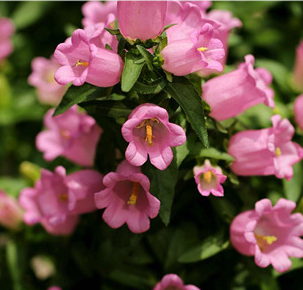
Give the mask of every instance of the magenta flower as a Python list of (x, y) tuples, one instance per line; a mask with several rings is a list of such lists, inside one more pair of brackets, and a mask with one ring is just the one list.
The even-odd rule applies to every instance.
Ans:
[(260, 267), (266, 267), (270, 264), (279, 272), (285, 272), (292, 266), (289, 257), (303, 258), (303, 240), (299, 237), (303, 235), (303, 217), (300, 213), (290, 214), (296, 207), (295, 202), (280, 198), (274, 207), (269, 199), (262, 199), (255, 204), (255, 209), (244, 212), (238, 215), (233, 221), (230, 228), (230, 236), (232, 244), (241, 254), (250, 256), (254, 255), (256, 264)]
[(75, 105), (63, 114), (53, 117), (54, 109), (48, 111), (44, 118), (44, 124), (47, 130), (39, 133), (36, 138), (36, 145), (39, 151), (43, 152), (45, 160), (50, 161), (54, 160), (57, 156), (62, 156), (74, 162), (84, 166), (91, 166), (94, 164), (94, 160), (96, 149), (102, 130), (99, 128), (94, 119), (83, 112), (79, 112)]
[(68, 87), (60, 85), (55, 81), (54, 77), (56, 70), (61, 66), (57, 62), (54, 57), (47, 59), (43, 57), (36, 57), (32, 62), (32, 72), (28, 79), (29, 84), (36, 87), (39, 101), (42, 103), (53, 105), (58, 105), (60, 102)]
[(94, 193), (104, 188), (102, 181), (102, 175), (95, 171), (91, 170), (84, 170), (73, 173), (67, 176), (64, 168), (60, 166), (56, 168), (54, 173), (44, 169), (41, 170), (41, 178), (36, 183), (34, 188), (26, 188), (22, 190), (19, 199), (21, 205), (25, 210), (24, 219), (25, 223), (32, 225), (40, 222), (49, 233), (56, 235), (70, 234), (74, 230), (78, 220), (78, 215), (96, 210), (94, 202)]
[(193, 285), (184, 285), (183, 281), (182, 280), (178, 275), (174, 274), (166, 274), (162, 279), (154, 288), (153, 290), (200, 290), (199, 288)]
[(131, 166), (125, 159), (118, 167), (116, 172), (111, 172), (104, 176), (103, 182), (106, 188), (103, 190), (95, 194), (95, 201), (97, 208), (105, 208), (103, 215), (104, 221), (111, 227), (115, 229), (121, 227), (125, 222), (130, 230), (135, 233), (141, 233), (147, 231), (150, 226), (150, 218), (155, 218), (158, 214), (160, 207), (160, 201), (155, 197), (149, 193), (150, 185), (148, 177), (141, 173), (140, 167)]
[(167, 71), (179, 76), (185, 75), (205, 68), (214, 69), (220, 72), (224, 69), (218, 61), (219, 59), (223, 58), (225, 54), (222, 43), (219, 39), (213, 38), (213, 26), (207, 23), (202, 28), (199, 32), (195, 31), (187, 38), (170, 42), (161, 52), (161, 55), (164, 61), (162, 67)]
[(208, 103), (211, 109), (210, 116), (219, 121), (225, 120), (232, 117), (239, 115), (249, 108), (258, 104), (263, 103), (272, 108), (274, 107), (274, 103), (273, 99), (274, 95), (274, 91), (269, 86), (272, 80), (271, 74), (266, 69), (262, 68), (253, 69), (254, 62), (254, 58), (251, 54), (244, 57), (246, 62), (239, 65), (238, 69), (220, 76), (211, 79), (204, 84), (203, 87), (202, 99)]
[(298, 90), (303, 91), (303, 41), (301, 41), (301, 42), (297, 48), (296, 51), (296, 55), (294, 71), (293, 80), (295, 86)]
[(23, 219), (23, 210), (16, 199), (8, 195), (4, 192), (0, 190), (0, 224), (6, 227), (14, 230), (18, 229)]
[(229, 144), (228, 153), (234, 157), (235, 160), (230, 167), (235, 174), (244, 176), (257, 175), (274, 175), (278, 178), (285, 178), (289, 180), (293, 177), (293, 172), (292, 166), (303, 158), (303, 148), (296, 143), (291, 141), (294, 134), (294, 128), (287, 119), (281, 120), (280, 115), (274, 115), (271, 119), (273, 123), (273, 127), (259, 130), (247, 130), (238, 133), (231, 138)]
[(298, 96), (295, 101), (294, 104), (294, 111), (295, 119), (297, 123), (301, 129), (302, 131), (303, 129), (303, 94), (299, 96)]
[[(55, 75), (55, 79), (59, 84), (64, 85), (71, 82), (76, 86), (82, 85), (86, 82), (101, 87), (107, 87), (112, 86), (118, 83), (123, 69), (123, 62), (120, 56), (116, 53), (103, 47), (97, 47), (95, 41), (90, 42), (90, 40), (86, 32), (81, 29), (77, 29), (73, 34), (70, 41), (65, 42), (58, 45), (55, 51), (54, 56), (61, 66), (57, 71)], [(97, 38), (94, 32), (94, 41)], [(98, 40), (98, 43), (102, 43), (102, 40)], [(101, 33), (102, 30), (97, 30)]]
[(169, 122), (168, 112), (165, 109), (150, 103), (146, 103), (139, 106), (133, 110), (128, 119), (122, 126), (122, 134), (125, 140), (129, 143), (125, 155), (128, 162), (135, 166), (140, 166), (145, 163), (147, 159), (147, 155), (149, 155), (150, 161), (154, 166), (161, 170), (167, 169), (173, 158), (173, 153), (170, 147), (176, 147), (182, 145), (186, 140), (186, 136), (183, 129), (177, 125)]
[(166, 12), (167, 1), (118, 1), (117, 8), (117, 16), (118, 24), (121, 34), (127, 39), (133, 40), (140, 39), (141, 41), (145, 41), (149, 39), (153, 39), (162, 33), (164, 26), (164, 20)]
[(224, 183), (227, 177), (226, 176), (222, 174), (222, 169), (218, 166), (212, 166), (209, 160), (205, 160), (204, 165), (202, 166), (195, 166), (193, 170), (194, 172), (195, 177), (195, 181), (197, 184), (198, 189), (202, 196), (209, 196), (211, 192), (214, 196), (224, 196), (224, 190), (221, 184)]
[(0, 16), (0, 36), (1, 34), (0, 43), (0, 62), (10, 54), (13, 50), (13, 46), (11, 41), (11, 37), (14, 32), (14, 26), (12, 22), (9, 18), (1, 18)]
[(85, 3), (82, 7), (82, 12), (84, 16), (82, 23), (84, 27), (97, 24), (106, 22), (106, 17), (107, 19), (108, 14), (112, 13), (112, 14), (116, 15), (116, 11), (117, 3), (116, 1), (108, 1), (104, 3), (97, 1), (90, 1)]

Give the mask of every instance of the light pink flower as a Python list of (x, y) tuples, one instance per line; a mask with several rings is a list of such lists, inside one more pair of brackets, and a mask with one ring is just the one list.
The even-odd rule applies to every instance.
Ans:
[(296, 207), (295, 202), (281, 198), (273, 207), (269, 199), (262, 199), (255, 204), (255, 209), (241, 213), (233, 221), (230, 228), (230, 235), (233, 246), (242, 254), (251, 256), (255, 255), (255, 263), (260, 267), (266, 267), (270, 264), (279, 272), (285, 272), (292, 266), (289, 257), (303, 258), (303, 240), (299, 237), (303, 235), (303, 217), (301, 213), (290, 214)]
[(200, 290), (199, 288), (193, 285), (184, 285), (183, 281), (182, 280), (178, 275), (174, 274), (166, 274), (162, 279), (154, 288), (153, 290)]
[(227, 177), (226, 176), (222, 174), (222, 169), (218, 166), (212, 166), (209, 160), (205, 160), (204, 165), (202, 166), (195, 166), (193, 170), (194, 171), (195, 179), (199, 192), (204, 196), (209, 196), (211, 192), (214, 196), (224, 196), (224, 190), (221, 184), (224, 183)]
[(147, 231), (150, 226), (150, 218), (155, 218), (158, 214), (160, 207), (160, 201), (155, 197), (149, 193), (150, 185), (148, 177), (141, 173), (140, 167), (131, 166), (125, 159), (118, 167), (116, 172), (111, 172), (104, 176), (103, 182), (106, 188), (103, 190), (95, 194), (95, 201), (97, 208), (105, 208), (103, 215), (104, 220), (111, 228), (120, 228), (125, 222), (130, 230), (135, 233), (141, 233)]
[(36, 139), (36, 145), (39, 151), (43, 151), (45, 160), (50, 161), (54, 160), (57, 156), (62, 156), (74, 162), (84, 166), (93, 166), (97, 144), (102, 131), (98, 126), (93, 118), (89, 116), (84, 112), (79, 112), (76, 105), (60, 115), (53, 117), (54, 109), (48, 111), (44, 118), (44, 123), (46, 130), (39, 133)]
[(32, 72), (28, 79), (29, 84), (36, 87), (39, 101), (42, 103), (53, 105), (58, 105), (60, 102), (68, 87), (60, 85), (55, 81), (54, 76), (56, 71), (60, 66), (58, 62), (56, 61), (54, 57), (47, 59), (43, 57), (35, 57), (32, 62)]
[[(93, 39), (91, 43), (86, 31), (78, 28), (73, 34), (70, 41), (65, 42), (58, 45), (55, 51), (54, 56), (61, 66), (57, 71), (55, 75), (55, 79), (59, 84), (64, 85), (71, 82), (76, 86), (82, 85), (86, 82), (101, 87), (109, 87), (118, 83), (123, 69), (123, 62), (120, 56), (115, 52), (102, 47), (97, 47), (95, 41), (97, 36), (93, 32)], [(102, 29), (98, 30), (101, 34)], [(98, 43), (103, 43), (102, 41), (98, 41)]]
[(225, 52), (221, 41), (213, 37), (213, 27), (209, 24), (205, 24), (199, 32), (195, 31), (192, 33), (190, 38), (179, 40), (171, 42), (161, 51), (161, 55), (164, 61), (163, 69), (179, 76), (186, 75), (190, 73), (195, 72), (201, 69), (208, 68), (214, 69), (220, 72), (224, 67), (217, 61), (224, 56)]
[(112, 13), (112, 14), (116, 15), (116, 10), (117, 2), (115, 1), (108, 1), (104, 3), (103, 3), (99, 1), (90, 1), (85, 3), (82, 7), (82, 12), (84, 16), (82, 23), (84, 27), (97, 24), (99, 23), (103, 23), (105, 22), (108, 15), (108, 14)]
[(182, 145), (186, 140), (186, 136), (183, 129), (177, 125), (169, 122), (168, 112), (163, 108), (150, 103), (146, 103), (139, 106), (133, 110), (128, 119), (122, 126), (122, 134), (125, 140), (129, 143), (125, 155), (128, 162), (135, 166), (140, 166), (145, 163), (147, 159), (147, 155), (149, 155), (150, 161), (154, 166), (161, 170), (167, 169), (173, 158), (173, 153), (170, 147), (176, 147)]
[(244, 57), (246, 62), (239, 65), (238, 69), (220, 76), (211, 79), (204, 84), (202, 88), (203, 92), (202, 95), (202, 99), (208, 103), (211, 109), (210, 116), (219, 121), (221, 121), (236, 116), (240, 114), (249, 108), (258, 104), (263, 103), (272, 108), (274, 107), (274, 103), (273, 99), (274, 95), (274, 91), (269, 86), (272, 80), (271, 74), (264, 68), (253, 69), (254, 62), (254, 58), (251, 54)]
[(297, 123), (301, 129), (302, 131), (303, 129), (303, 94), (299, 96), (298, 96), (295, 101), (294, 104), (294, 111), (295, 119)]
[(13, 50), (13, 46), (11, 41), (11, 37), (14, 32), (14, 26), (12, 22), (9, 18), (0, 18), (0, 62), (10, 54)]
[(53, 286), (47, 289), (50, 290), (61, 290), (63, 289), (57, 286)]
[(8, 195), (4, 192), (0, 190), (0, 224), (6, 227), (14, 230), (18, 229), (23, 219), (23, 211), (18, 202), (16, 199)]
[(141, 41), (145, 41), (149, 39), (153, 39), (160, 35), (163, 30), (164, 26), (164, 21), (166, 10), (167, 5), (167, 1), (118, 1), (117, 8), (117, 16), (118, 24), (121, 34), (126, 38), (132, 40), (140, 39)]
[(298, 90), (303, 91), (303, 42), (302, 40), (296, 50), (296, 55), (294, 71), (293, 80), (295, 86)]
[(96, 210), (94, 202), (94, 193), (104, 188), (102, 181), (102, 175), (95, 171), (91, 170), (84, 170), (73, 173), (67, 176), (64, 168), (60, 166), (56, 168), (54, 173), (44, 169), (41, 170), (41, 178), (36, 183), (34, 188), (26, 188), (22, 190), (19, 199), (21, 205), (25, 210), (24, 219), (25, 223), (32, 225), (40, 222), (49, 233), (56, 235), (70, 234), (75, 228), (78, 221), (78, 215)]
[(291, 141), (294, 134), (294, 128), (287, 119), (281, 120), (281, 116), (275, 114), (271, 119), (273, 123), (273, 127), (259, 130), (247, 130), (238, 133), (231, 138), (229, 142), (228, 153), (234, 157), (235, 159), (231, 166), (232, 171), (238, 175), (246, 176), (255, 175), (274, 175), (278, 178), (285, 178), (289, 181), (293, 175), (293, 170), (292, 166), (303, 158), (303, 148), (296, 143)]

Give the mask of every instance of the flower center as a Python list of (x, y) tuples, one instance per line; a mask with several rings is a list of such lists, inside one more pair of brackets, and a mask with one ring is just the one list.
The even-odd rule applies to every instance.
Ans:
[(68, 130), (62, 129), (60, 132), (61, 136), (66, 139), (70, 139), (71, 137), (70, 131), (69, 133)]
[(275, 152), (275, 154), (277, 157), (281, 155), (282, 153), (280, 148), (278, 147), (276, 147)]
[(152, 139), (156, 137), (154, 136), (152, 131), (154, 123), (155, 121), (158, 125), (159, 121), (157, 118), (150, 118), (152, 119), (147, 119), (141, 122), (136, 128), (143, 128), (141, 127), (145, 126), (145, 129), (146, 135), (144, 140), (148, 142), (149, 146), (152, 146), (153, 144)]
[(68, 200), (68, 193), (60, 193), (59, 196), (59, 200), (63, 202), (67, 202)]
[(127, 203), (127, 204), (134, 205), (132, 206), (136, 205), (136, 203), (140, 187), (140, 183), (136, 182), (133, 182), (133, 186), (131, 195)]
[(202, 47), (204, 46), (197, 48), (198, 51), (203, 52), (209, 49), (206, 47)]
[(267, 246), (272, 244), (273, 243), (277, 241), (277, 237), (275, 236), (266, 236), (260, 235), (256, 233), (255, 234), (256, 240), (259, 247), (262, 252), (264, 251)]
[(203, 181), (206, 183), (210, 183), (212, 179), (212, 171), (210, 170), (206, 172), (203, 174)]
[(78, 60), (75, 65), (76, 67), (79, 66), (86, 66), (86, 67), (90, 64), (87, 62), (83, 62), (79, 60)]

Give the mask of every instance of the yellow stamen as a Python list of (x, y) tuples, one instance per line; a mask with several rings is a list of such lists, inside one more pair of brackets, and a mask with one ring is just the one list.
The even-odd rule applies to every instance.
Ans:
[(282, 153), (280, 148), (278, 146), (275, 151), (275, 155), (278, 156), (282, 155), (280, 154)]
[(156, 118), (150, 118), (152, 119), (148, 119), (141, 122), (136, 128), (143, 128), (141, 127), (145, 126), (146, 136), (144, 140), (148, 142), (149, 146), (153, 146), (153, 144), (152, 139), (155, 138), (152, 133), (153, 133), (152, 130), (153, 122), (159, 123), (159, 120)]
[(138, 182), (134, 182), (133, 184), (132, 193), (127, 204), (134, 205), (132, 206), (136, 205), (136, 203), (140, 187), (140, 184)]
[(90, 64), (87, 62), (82, 62), (79, 60), (78, 60), (75, 66), (76, 66), (76, 67), (81, 65), (82, 66), (87, 66)]
[(68, 193), (62, 193), (64, 194), (59, 194), (59, 200), (63, 202), (67, 202), (68, 200)]
[(255, 238), (256, 236), (257, 243), (261, 251), (263, 251), (267, 246), (273, 244), (276, 240), (277, 242), (277, 237), (275, 236), (263, 236), (256, 233), (255, 234)]
[(60, 133), (61, 135), (61, 136), (67, 139), (71, 139), (69, 138), (71, 137), (69, 132), (67, 130), (63, 129), (63, 131), (62, 129)]
[(203, 174), (203, 181), (207, 183), (210, 183), (212, 178), (212, 171), (210, 170), (206, 172)]
[(209, 49), (206, 47), (200, 47), (198, 48), (197, 49), (197, 50), (203, 52)]

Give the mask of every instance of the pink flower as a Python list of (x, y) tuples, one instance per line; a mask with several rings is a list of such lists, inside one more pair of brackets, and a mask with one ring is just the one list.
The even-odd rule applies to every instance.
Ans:
[(55, 81), (54, 77), (56, 70), (61, 66), (57, 62), (53, 56), (50, 60), (43, 57), (36, 57), (32, 62), (32, 72), (28, 79), (28, 81), (31, 85), (36, 87), (39, 101), (42, 103), (53, 105), (58, 105), (60, 102), (68, 87), (60, 85)]
[(182, 280), (178, 275), (174, 274), (166, 274), (162, 279), (154, 288), (153, 290), (200, 290), (199, 288), (193, 285), (184, 285), (183, 281)]
[(19, 199), (20, 203), (25, 209), (24, 219), (25, 223), (32, 225), (40, 222), (49, 233), (56, 235), (70, 234), (74, 230), (78, 220), (78, 215), (96, 210), (94, 202), (94, 193), (104, 188), (102, 181), (102, 175), (95, 171), (91, 170), (84, 170), (73, 173), (67, 176), (65, 170), (62, 166), (58, 166), (53, 173), (44, 169), (41, 170), (41, 179), (37, 181), (34, 188), (26, 188), (22, 190)]
[(274, 103), (273, 99), (274, 95), (274, 91), (269, 86), (272, 80), (272, 76), (266, 69), (262, 68), (253, 69), (254, 62), (254, 58), (251, 54), (244, 57), (246, 62), (239, 65), (238, 69), (220, 76), (211, 79), (204, 84), (203, 87), (202, 99), (208, 103), (211, 109), (210, 116), (219, 121), (221, 121), (236, 116), (240, 114), (249, 108), (258, 104), (263, 103), (272, 108), (274, 107)]
[(295, 101), (294, 104), (294, 111), (295, 119), (297, 123), (301, 129), (302, 131), (303, 129), (303, 94), (299, 96), (298, 96)]
[(54, 160), (57, 156), (62, 156), (74, 162), (84, 166), (91, 166), (94, 164), (94, 160), (96, 149), (102, 130), (99, 128), (94, 119), (83, 112), (79, 112), (75, 105), (63, 114), (53, 117), (54, 109), (48, 111), (44, 118), (44, 124), (47, 130), (39, 133), (36, 139), (36, 145), (39, 151), (43, 151), (45, 160), (50, 161)]
[(10, 38), (14, 32), (14, 26), (12, 22), (9, 18), (1, 18), (0, 16), (0, 36), (1, 34), (0, 43), (0, 62), (10, 54), (13, 50), (13, 46)]
[(141, 233), (147, 231), (150, 226), (150, 222), (149, 218), (155, 218), (158, 214), (160, 207), (160, 201), (155, 197), (149, 193), (150, 185), (148, 177), (141, 173), (140, 167), (131, 166), (125, 159), (118, 167), (116, 172), (111, 172), (104, 176), (103, 182), (106, 188), (103, 190), (95, 194), (95, 202), (98, 209), (106, 208), (103, 214), (104, 221), (112, 228), (120, 228), (125, 222), (130, 230), (135, 233)]
[(167, 1), (118, 1), (117, 8), (117, 16), (118, 24), (121, 34), (126, 38), (132, 40), (140, 39), (141, 41), (145, 41), (149, 39), (153, 39), (162, 33), (164, 26), (164, 20), (166, 12)]
[(297, 205), (293, 202), (282, 198), (281, 197), (273, 208), (270, 199), (262, 199), (255, 204), (255, 209), (241, 213), (233, 221), (230, 228), (230, 235), (232, 244), (241, 254), (250, 256), (255, 255), (255, 263), (260, 267), (266, 267), (270, 264), (279, 272), (285, 272), (292, 266), (289, 257), (303, 258), (303, 240), (299, 237), (303, 235), (303, 216), (299, 213), (291, 214)]
[(186, 136), (183, 129), (177, 125), (169, 122), (168, 112), (165, 109), (150, 103), (146, 103), (139, 106), (133, 110), (128, 119), (122, 126), (122, 134), (125, 140), (129, 143), (125, 155), (128, 162), (135, 166), (140, 166), (145, 163), (147, 159), (147, 155), (149, 155), (150, 161), (154, 166), (161, 170), (167, 169), (173, 158), (173, 153), (170, 147), (176, 147), (182, 145), (186, 140)]
[(19, 204), (17, 200), (12, 197), (8, 195), (4, 192), (0, 190), (0, 224), (1, 224), (6, 227), (14, 230), (18, 229), (23, 219), (23, 211)]
[(224, 196), (224, 190), (221, 184), (222, 183), (224, 183), (227, 177), (226, 176), (222, 174), (222, 169), (218, 166), (212, 166), (209, 160), (205, 160), (204, 165), (202, 166), (195, 166), (194, 169), (195, 181), (197, 184), (199, 192), (204, 196), (209, 196), (211, 192), (214, 196)]
[(296, 143), (291, 141), (294, 134), (294, 128), (287, 119), (281, 120), (280, 115), (274, 115), (271, 119), (273, 123), (273, 127), (259, 130), (247, 130), (238, 133), (231, 138), (229, 144), (228, 153), (236, 159), (231, 166), (232, 171), (238, 175), (246, 176), (255, 175), (274, 175), (278, 178), (285, 178), (289, 180), (293, 177), (293, 172), (292, 166), (303, 158), (303, 148)]
[(195, 31), (191, 33), (190, 38), (187, 38), (170, 42), (161, 52), (164, 63), (162, 66), (165, 70), (179, 76), (185, 75), (206, 68), (214, 69), (221, 72), (223, 69), (222, 65), (217, 60), (223, 57), (225, 53), (221, 41), (213, 37), (213, 27), (207, 23), (202, 28), (200, 31)]
[(104, 3), (97, 1), (90, 1), (85, 3), (82, 7), (82, 12), (84, 16), (82, 23), (84, 27), (101, 23), (105, 22), (108, 15), (108, 14), (112, 13), (116, 16), (116, 10), (117, 2), (115, 1), (108, 1)]
[(298, 90), (303, 91), (303, 41), (301, 41), (301, 42), (297, 48), (296, 51), (296, 55), (294, 71), (293, 80), (295, 86)]
[[(61, 66), (57, 71), (55, 75), (55, 79), (59, 84), (64, 85), (71, 82), (76, 86), (82, 85), (86, 82), (101, 87), (109, 87), (118, 83), (123, 69), (123, 62), (120, 56), (116, 53), (103, 47), (97, 47), (95, 41), (90, 42), (90, 40), (86, 32), (81, 29), (77, 29), (73, 34), (70, 41), (65, 42), (58, 45), (55, 51), (54, 56)], [(96, 35), (94, 33), (94, 40), (96, 39)], [(97, 43), (103, 43), (102, 40)], [(97, 30), (101, 33), (102, 30)]]
[(53, 286), (47, 289), (50, 290), (61, 290), (63, 289), (57, 286)]

